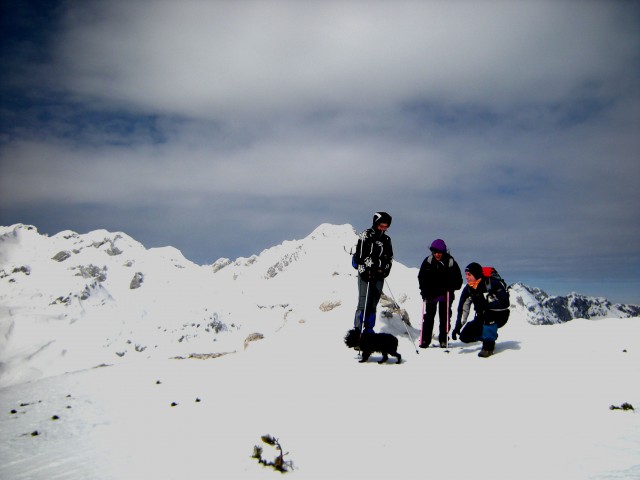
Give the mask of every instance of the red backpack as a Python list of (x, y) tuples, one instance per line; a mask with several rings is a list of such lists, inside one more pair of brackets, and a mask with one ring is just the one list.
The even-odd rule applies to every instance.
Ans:
[(486, 278), (490, 278), (491, 277), (497, 280), (502, 284), (506, 291), (507, 289), (507, 285), (505, 281), (499, 274), (495, 268), (490, 266), (483, 266), (482, 269), (483, 276)]

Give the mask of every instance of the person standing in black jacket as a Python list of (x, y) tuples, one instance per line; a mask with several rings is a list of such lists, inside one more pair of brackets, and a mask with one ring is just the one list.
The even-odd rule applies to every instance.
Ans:
[(418, 278), (421, 295), (424, 303), (424, 310), (420, 348), (427, 348), (430, 344), (432, 336), (436, 311), (439, 311), (439, 331), (438, 338), (440, 347), (446, 348), (451, 316), (451, 306), (455, 297), (454, 292), (462, 287), (462, 277), (460, 268), (455, 260), (449, 253), (445, 242), (441, 239), (435, 239), (430, 246), (431, 254), (423, 261), (419, 271)]
[(391, 224), (392, 217), (387, 212), (375, 212), (372, 227), (360, 233), (355, 253), (352, 258), (353, 267), (358, 270), (358, 283), (359, 299), (354, 321), (355, 328), (361, 331), (372, 332), (375, 325), (377, 305), (381, 297), (384, 281), (390, 272), (393, 259), (393, 250), (391, 240), (386, 232)]

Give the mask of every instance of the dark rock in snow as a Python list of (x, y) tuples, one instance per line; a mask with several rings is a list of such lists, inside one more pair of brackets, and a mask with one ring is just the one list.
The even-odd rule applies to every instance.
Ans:
[(140, 288), (143, 282), (144, 278), (144, 274), (140, 272), (136, 272), (130, 284), (130, 289), (135, 289)]
[(62, 262), (69, 258), (70, 258), (71, 254), (69, 251), (60, 251), (60, 252), (53, 256), (52, 259), (58, 262)]

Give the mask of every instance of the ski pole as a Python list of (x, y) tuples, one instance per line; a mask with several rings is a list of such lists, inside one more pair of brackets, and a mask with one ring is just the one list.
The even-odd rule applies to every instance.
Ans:
[(364, 329), (364, 325), (366, 318), (366, 314), (369, 295), (369, 289), (370, 283), (371, 282), (367, 281), (367, 287), (365, 297), (365, 303), (363, 309), (363, 314), (360, 325), (360, 335), (358, 341), (358, 346), (359, 356), (361, 355), (361, 351), (360, 347), (361, 339)]
[[(413, 339), (406, 323), (402, 320), (403, 325), (405, 326), (405, 331), (406, 329), (409, 338), (416, 352), (416, 354), (419, 354), (419, 352), (415, 345), (415, 343)], [(395, 299), (392, 292), (386, 279), (385, 278), (385, 283), (388, 289), (394, 303), (395, 307), (399, 309), (399, 306)]]
[(365, 298), (365, 303), (363, 309), (363, 315), (361, 320), (360, 331), (361, 336), (364, 330), (364, 325), (366, 318), (366, 314), (369, 295), (369, 291), (370, 283), (371, 282), (367, 281), (367, 286)]
[(448, 349), (448, 344), (450, 325), (450, 305), (449, 301), (450, 297), (450, 293), (447, 289), (446, 300), (446, 337), (445, 348)]
[(424, 324), (425, 304), (425, 300), (422, 300), (422, 306), (420, 322), (421, 326), (420, 331), (420, 336), (419, 340), (421, 346), (423, 343), (423, 332)]

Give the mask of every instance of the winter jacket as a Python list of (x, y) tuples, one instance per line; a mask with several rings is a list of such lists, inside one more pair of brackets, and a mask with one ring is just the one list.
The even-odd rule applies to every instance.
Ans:
[(472, 288), (467, 284), (462, 291), (458, 306), (457, 320), (455, 329), (459, 332), (462, 327), (467, 321), (471, 305), (473, 304), (477, 319), (488, 325), (496, 323), (501, 327), (508, 320), (510, 301), (508, 292), (502, 283), (496, 278), (489, 277), (480, 282), (477, 288)]
[[(463, 282), (460, 268), (454, 258), (447, 253), (443, 253), (442, 260), (438, 262), (433, 255), (429, 255), (423, 262), (420, 268), (418, 276), (419, 286), (422, 298), (429, 302), (445, 300), (447, 292), (453, 292), (461, 288)], [(450, 295), (450, 299), (454, 298)]]
[(391, 269), (393, 258), (393, 251), (390, 237), (384, 233), (372, 227), (364, 231), (360, 234), (353, 260), (354, 267), (358, 269), (359, 276), (366, 281), (377, 280), (386, 278), (389, 274)]

